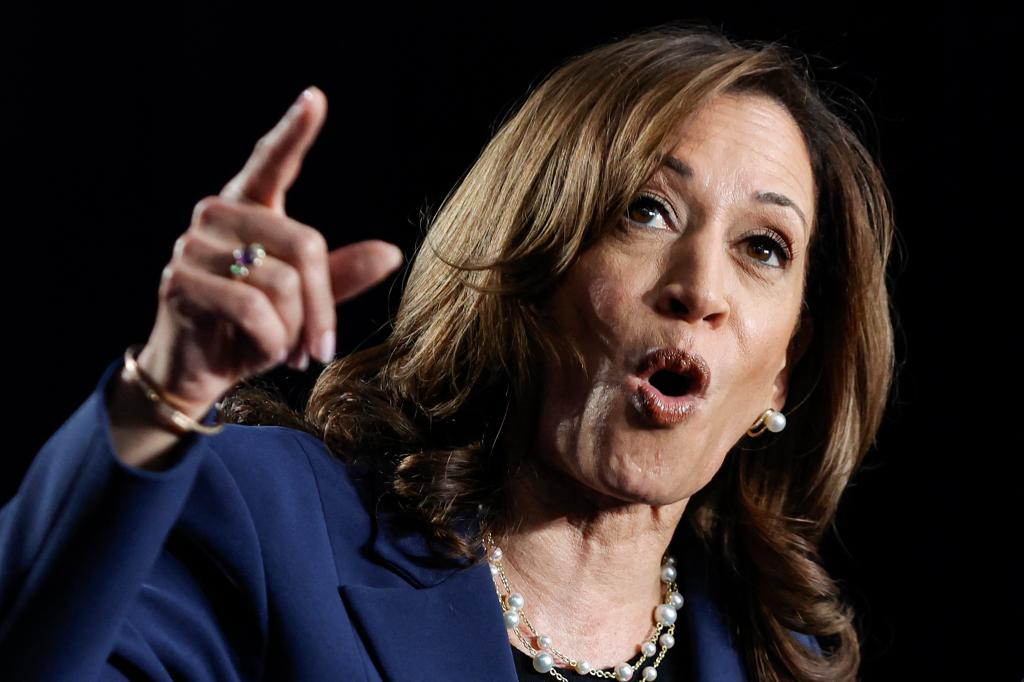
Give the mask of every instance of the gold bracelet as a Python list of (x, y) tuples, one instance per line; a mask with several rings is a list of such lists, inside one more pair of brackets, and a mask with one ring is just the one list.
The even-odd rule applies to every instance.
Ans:
[(186, 434), (190, 432), (197, 432), (202, 434), (211, 435), (219, 433), (224, 427), (222, 408), (222, 402), (218, 401), (214, 405), (217, 409), (217, 422), (212, 425), (203, 424), (195, 420), (172, 405), (167, 393), (137, 364), (136, 357), (143, 344), (135, 344), (126, 349), (124, 359), (124, 372), (127, 381), (138, 383), (149, 400), (152, 401), (159, 415), (180, 434)]

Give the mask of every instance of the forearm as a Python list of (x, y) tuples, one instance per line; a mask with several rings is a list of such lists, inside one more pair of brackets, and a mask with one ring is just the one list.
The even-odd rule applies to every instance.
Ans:
[[(179, 442), (188, 449), (175, 465), (159, 472), (126, 466), (114, 453), (107, 425), (110, 421), (102, 391), (95, 392), (45, 444), (32, 463), (15, 497), (0, 510), (0, 671), (26, 673), (18, 679), (56, 678), (58, 668), (69, 679), (92, 679), (110, 651), (122, 616), (154, 563), (189, 494), (205, 450), (205, 440), (193, 433)], [(113, 366), (104, 378), (107, 387), (117, 376)]]

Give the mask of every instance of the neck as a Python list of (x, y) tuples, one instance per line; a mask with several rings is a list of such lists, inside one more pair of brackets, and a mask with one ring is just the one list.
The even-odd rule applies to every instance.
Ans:
[[(652, 631), (654, 606), (664, 601), (664, 585), (660, 579), (662, 561), (688, 500), (664, 506), (627, 502), (598, 494), (552, 468), (525, 462), (510, 484), (515, 493), (512, 512), (491, 528), (495, 542), (503, 550), (503, 567), (514, 591), (526, 597), (523, 611), (540, 634), (551, 635), (555, 647), (570, 657), (587, 659), (595, 668), (606, 668), (633, 658)], [(521, 650), (526, 651), (510, 629), (510, 641)]]

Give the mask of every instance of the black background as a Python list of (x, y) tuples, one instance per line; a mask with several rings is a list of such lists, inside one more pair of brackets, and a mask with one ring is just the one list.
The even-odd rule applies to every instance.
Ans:
[[(1010, 105), (1018, 77), (1009, 60), (1022, 35), (1008, 13), (952, 4), (907, 16), (894, 14), (895, 3), (811, 11), (807, 6), (744, 6), (719, 3), (638, 3), (597, 12), (595, 4), (479, 6), (469, 10), (403, 10), (384, 4), (336, 13), (292, 3), (278, 8), (188, 2), (161, 13), (119, 9), (11, 8), (3, 21), (3, 210), (7, 420), (10, 427), (0, 501), (13, 495), (33, 455), (90, 393), (104, 368), (130, 344), (145, 342), (153, 322), (160, 273), (197, 200), (217, 192), (304, 87), (315, 83), (328, 95), (328, 119), (288, 197), (288, 215), (322, 230), (332, 248), (371, 237), (393, 241), (410, 257), (422, 238), (422, 215), (436, 208), (513, 108), (563, 59), (640, 28), (670, 20), (705, 21), (741, 39), (780, 40), (808, 54), (819, 79), (845, 87), (847, 108), (891, 184), (899, 233), (891, 271), (899, 317), (900, 384), (876, 448), (844, 498), (835, 536), (823, 547), (827, 564), (858, 611), (864, 642), (863, 679), (1020, 679), (1023, 674), (1020, 451), (1009, 443), (1018, 423), (1016, 315), (1022, 214), (1016, 177), (1019, 110)], [(339, 309), (339, 354), (380, 340), (401, 296), (401, 273)], [(289, 400), (300, 404), (320, 365), (313, 364), (306, 377), (285, 369), (271, 374)]]

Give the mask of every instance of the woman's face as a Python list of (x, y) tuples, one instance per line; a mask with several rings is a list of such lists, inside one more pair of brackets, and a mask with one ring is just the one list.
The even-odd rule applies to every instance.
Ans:
[[(551, 299), (549, 311), (565, 340), (580, 349), (586, 361), (586, 375), (567, 364), (560, 369), (547, 368), (535, 447), (545, 462), (582, 483), (585, 489), (620, 500), (662, 505), (686, 499), (705, 486), (719, 469), (726, 455), (767, 407), (783, 410), (789, 371), (810, 338), (810, 322), (799, 326), (806, 252), (815, 211), (813, 170), (800, 130), (784, 108), (766, 97), (724, 94), (683, 124), (670, 156), (680, 162), (662, 166), (639, 193), (620, 222), (578, 258)], [(675, 421), (651, 409), (651, 383), (671, 394), (681, 389), (662, 383), (663, 375), (646, 382), (637, 376), (649, 351), (659, 348), (685, 349), (705, 367), (709, 381), (703, 398), (684, 398)]]

